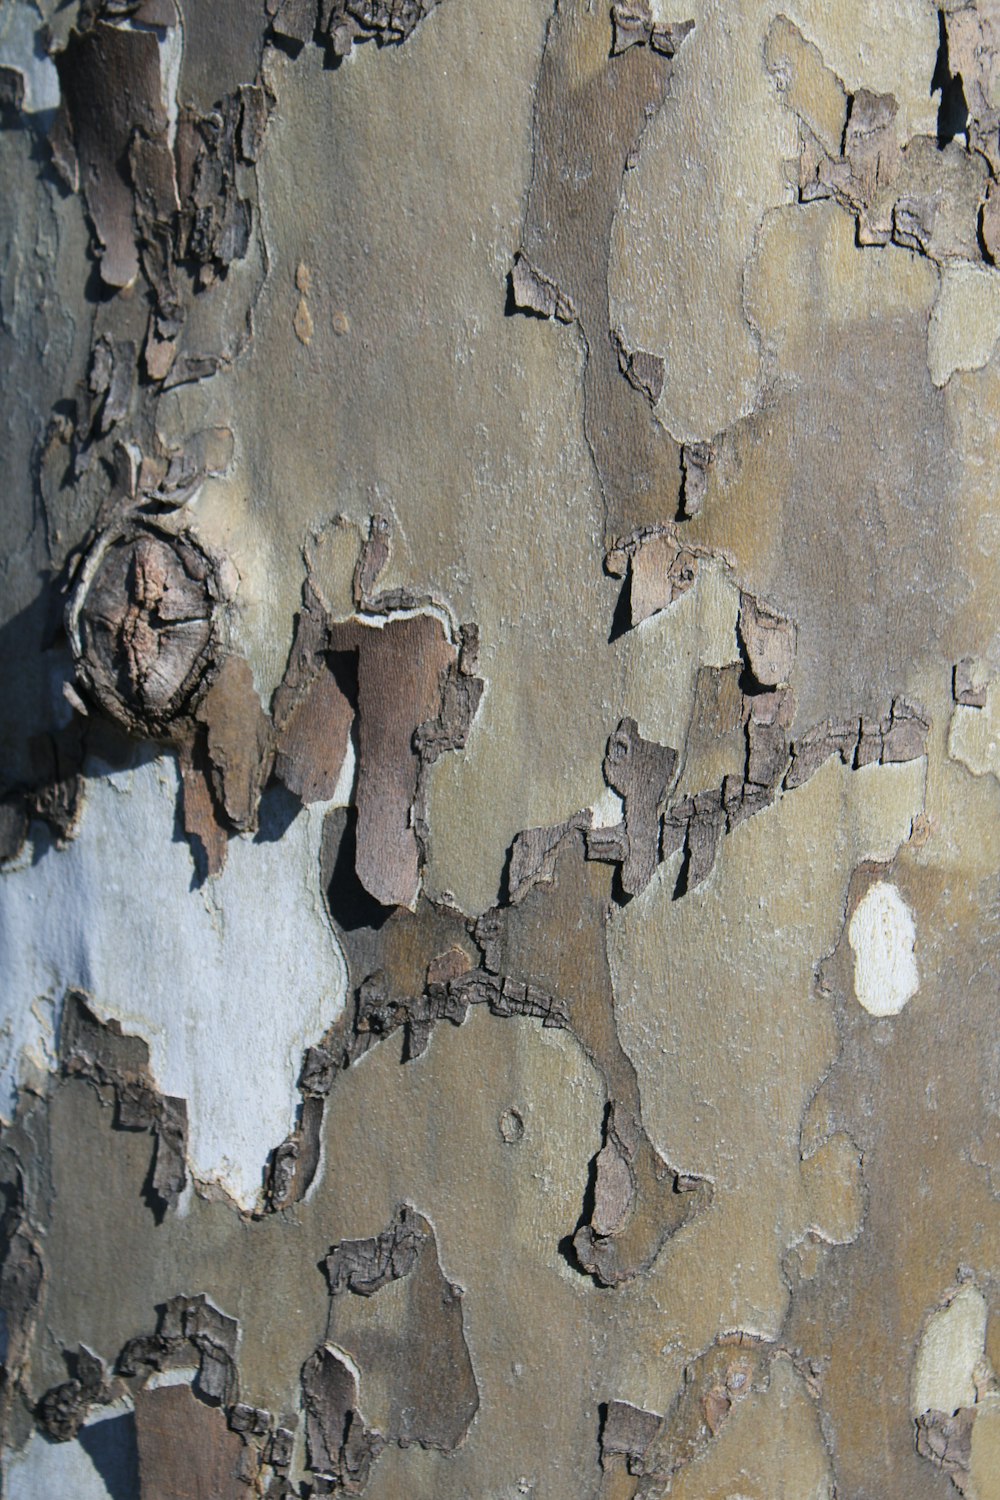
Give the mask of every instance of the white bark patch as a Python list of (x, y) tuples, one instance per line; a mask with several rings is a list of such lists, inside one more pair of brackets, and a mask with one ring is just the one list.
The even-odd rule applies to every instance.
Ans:
[(155, 1083), (163, 1093), (188, 1100), (190, 1166), (198, 1178), (218, 1181), (246, 1208), (257, 1204), (267, 1155), (294, 1128), (298, 1073), (304, 1048), (319, 1038), (344, 1007), (347, 968), (322, 906), (319, 884), (319, 849), (325, 804), (302, 810), (285, 829), (231, 840), (225, 872), (194, 889), (189, 844), (176, 832), (177, 772), (172, 758), (90, 779), (79, 835), (64, 851), (49, 850), (0, 879), (0, 944), (6, 980), (0, 1005), (0, 1031), (6, 1043), (0, 1065), (0, 1112), (10, 1118), (26, 1060), (52, 1065), (52, 1047), (36, 997), (50, 996), (58, 1012), (67, 986), (86, 990), (97, 1013), (147, 1040)]
[(39, 113), (55, 110), (61, 100), (57, 69), (48, 54), (41, 33), (41, 18), (36, 6), (17, 0), (0, 7), (0, 64), (18, 69), (24, 80), (24, 109), (26, 113)]
[(950, 1414), (960, 1407), (973, 1405), (976, 1400), (975, 1369), (984, 1352), (988, 1308), (985, 1298), (975, 1286), (968, 1284), (960, 1289), (946, 1306), (933, 1313), (927, 1322), (918, 1347), (911, 1384), (911, 1413), (915, 1418), (930, 1409)]
[(9, 1500), (37, 1500), (41, 1497), (70, 1497), (74, 1500), (113, 1500), (113, 1496), (134, 1493), (138, 1479), (135, 1440), (129, 1417), (131, 1404), (119, 1400), (109, 1407), (100, 1409), (95, 1417), (86, 1423), (77, 1439), (66, 1442), (51, 1442), (33, 1430), (24, 1449), (6, 1456), (3, 1469), (4, 1495)]
[(919, 974), (914, 954), (916, 934), (913, 917), (896, 887), (886, 882), (877, 882), (870, 887), (856, 909), (850, 923), (848, 937), (855, 956), (854, 987), (857, 1000), (870, 1014), (881, 1017), (898, 1014), (919, 989)]
[(602, 828), (615, 826), (623, 821), (624, 807), (622, 797), (608, 786), (598, 797), (591, 807), (592, 823), (595, 828)]

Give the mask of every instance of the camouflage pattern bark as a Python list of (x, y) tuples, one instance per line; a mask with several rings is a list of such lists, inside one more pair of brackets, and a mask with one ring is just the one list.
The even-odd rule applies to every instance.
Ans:
[(4, 370), (0, 742), (0, 1327), (3, 1495), (107, 1500), (316, 1496), (912, 1500), (1000, 1498), (1000, 653), (996, 491), (1000, 371), (1000, 19), (991, 0), (774, 1), (628, 0), (4, 0), (0, 8), (0, 345)]

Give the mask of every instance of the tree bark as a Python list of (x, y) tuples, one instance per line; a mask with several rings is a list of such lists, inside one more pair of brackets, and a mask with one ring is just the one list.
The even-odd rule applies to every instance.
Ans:
[(328, 1495), (629, 1500), (633, 1497), (1000, 1498), (1000, 1056), (997, 1050), (1000, 670), (994, 497), (1000, 388), (1000, 31), (987, 0), (797, 7), (700, 0), (675, 13), (656, 0), (7, 0), (0, 10), (0, 134), (5, 470), (0, 781), (2, 1488), (14, 1500)]

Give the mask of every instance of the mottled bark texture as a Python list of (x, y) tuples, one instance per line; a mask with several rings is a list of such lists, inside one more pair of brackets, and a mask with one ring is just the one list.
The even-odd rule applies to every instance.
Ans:
[(1000, 12), (993, 0), (689, 0), (1, 0), (0, 17), (0, 365), (4, 380), (0, 619), (0, 1486), (11, 1500), (222, 1500), (364, 1494), (367, 1500), (736, 1500), (999, 1500), (1000, 1486), (1000, 635), (997, 628), (1000, 345)]

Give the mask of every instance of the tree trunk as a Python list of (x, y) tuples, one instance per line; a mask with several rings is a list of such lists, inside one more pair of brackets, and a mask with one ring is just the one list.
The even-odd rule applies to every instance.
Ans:
[(101, 1500), (361, 1494), (369, 1500), (630, 1500), (636, 1497), (893, 1500), (1000, 1496), (1000, 1053), (997, 1048), (1000, 677), (994, 499), (1000, 384), (1000, 22), (988, 1), (773, 5), (633, 0), (6, 0), (0, 9), (4, 431), (0, 940), (4, 979), (0, 1138), (3, 1494)]

